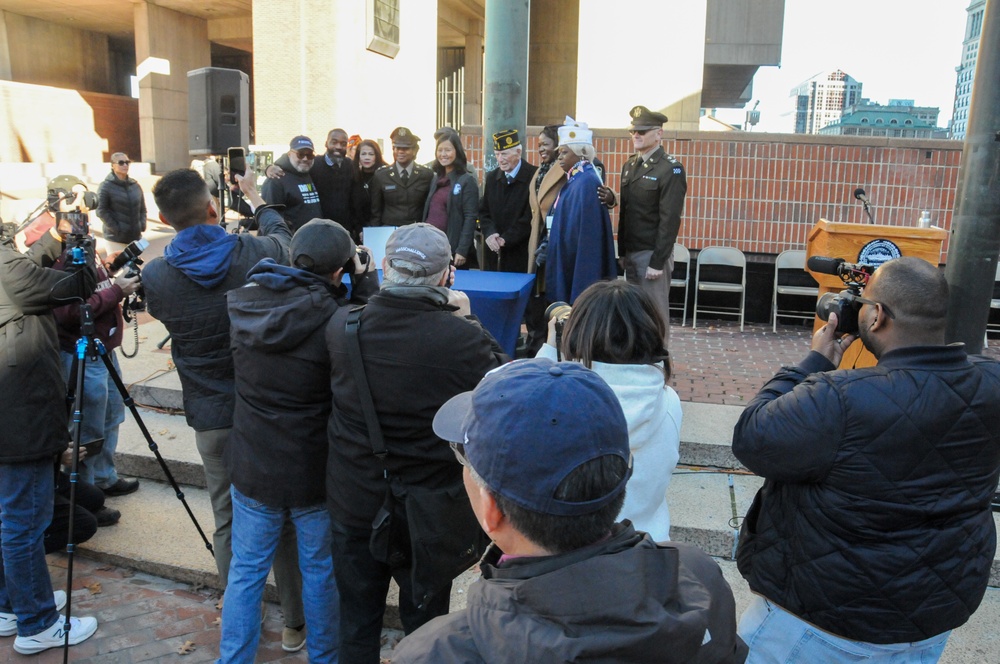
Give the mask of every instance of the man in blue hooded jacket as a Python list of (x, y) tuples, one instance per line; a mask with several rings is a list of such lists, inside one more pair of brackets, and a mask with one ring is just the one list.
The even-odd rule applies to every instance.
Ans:
[[(231, 556), (232, 509), (229, 474), (222, 458), (233, 424), (235, 389), (226, 292), (245, 284), (248, 271), (265, 257), (286, 265), (291, 232), (279, 213), (266, 207), (251, 178), (238, 178), (240, 188), (255, 211), (260, 234), (227, 234), (219, 224), (219, 212), (204, 180), (194, 169), (179, 169), (166, 174), (152, 190), (161, 221), (178, 231), (175, 239), (165, 248), (163, 256), (150, 261), (142, 272), (149, 313), (163, 323), (171, 336), (171, 353), (181, 381), (186, 422), (195, 430), (196, 443), (203, 464), (215, 522), (214, 549), (221, 587), (226, 588)], [(286, 626), (282, 644), (297, 649), (304, 645), (304, 618), (294, 533), (289, 527), (276, 556), (274, 570)]]

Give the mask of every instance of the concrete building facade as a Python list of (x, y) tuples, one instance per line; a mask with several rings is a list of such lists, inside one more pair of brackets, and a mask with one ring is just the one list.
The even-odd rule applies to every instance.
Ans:
[[(252, 143), (280, 148), (295, 134), (306, 133), (319, 143), (333, 126), (385, 141), (393, 127), (404, 124), (428, 139), (442, 120), (440, 94), (451, 94), (451, 107), (462, 107), (461, 123), (481, 125), (486, 82), (483, 68), (487, 5), (508, 0), (214, 0), (210, 4), (193, 0), (5, 0), (0, 15), (0, 97), (17, 100), (18, 112), (0, 105), (0, 160), (7, 162), (54, 161), (95, 162), (124, 147), (159, 172), (187, 164), (187, 71), (208, 66), (236, 68), (250, 74)], [(626, 126), (628, 108), (639, 103), (666, 112), (671, 130), (697, 130), (702, 107), (740, 107), (749, 99), (753, 75), (760, 66), (779, 65), (785, 0), (696, 0), (692, 3), (666, 3), (656, 0), (530, 0), (530, 19), (517, 27), (529, 36), (526, 124), (552, 123), (570, 114), (596, 126)], [(55, 121), (24, 110), (48, 106), (58, 92), (79, 99), (80, 110)], [(672, 43), (669, 52), (650, 44), (648, 61), (636, 57), (635, 43), (647, 43), (650, 25), (669, 25)], [(461, 71), (461, 85), (440, 92), (439, 52), (447, 47), (461, 56), (448, 75)], [(60, 132), (84, 137), (76, 145), (48, 140)], [(618, 54), (629, 54), (623, 66), (611, 66)], [(132, 115), (131, 122), (107, 122)], [(684, 54), (665, 62), (666, 53)], [(87, 100), (104, 94), (97, 106)]]
[(979, 44), (986, 4), (986, 0), (972, 0), (967, 10), (967, 23), (963, 43), (961, 64), (956, 67), (956, 82), (953, 112), (953, 119), (951, 125), (951, 137), (957, 140), (964, 140), (966, 132), (974, 77), (978, 54)]

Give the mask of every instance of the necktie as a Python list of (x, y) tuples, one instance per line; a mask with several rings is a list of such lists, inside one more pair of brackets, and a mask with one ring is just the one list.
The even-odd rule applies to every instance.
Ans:
[(514, 177), (512, 175), (508, 174), (506, 174), (506, 178), (508, 186), (509, 185), (511, 185), (514, 179)]
[(405, 169), (404, 169), (401, 174), (401, 180), (403, 184), (407, 184), (409, 177), (409, 171)]

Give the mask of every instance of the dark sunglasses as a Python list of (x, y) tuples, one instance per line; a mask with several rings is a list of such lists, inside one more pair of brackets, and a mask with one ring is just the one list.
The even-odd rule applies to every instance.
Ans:
[(122, 166), (126, 166), (130, 165), (131, 162), (128, 160), (118, 160), (116, 165)]
[(884, 312), (890, 319), (894, 319), (894, 315), (888, 307), (883, 303), (872, 300), (858, 295), (853, 295), (853, 300), (862, 304), (867, 304), (873, 306), (877, 306), (881, 307)]
[(296, 154), (299, 159), (306, 160), (313, 160), (315, 156), (314, 152), (302, 152), (296, 151)]
[(642, 136), (653, 130), (649, 129), (629, 129), (629, 134), (634, 135), (632, 136), (638, 135)]

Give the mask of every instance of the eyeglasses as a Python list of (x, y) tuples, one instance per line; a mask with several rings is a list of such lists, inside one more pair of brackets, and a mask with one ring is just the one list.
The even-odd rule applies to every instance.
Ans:
[(854, 301), (858, 302), (862, 304), (866, 304), (874, 306), (880, 306), (885, 313), (890, 319), (894, 319), (894, 316), (890, 309), (883, 303), (868, 299), (858, 295), (853, 296)]
[(313, 152), (298, 152), (298, 150), (295, 154), (299, 159), (306, 160), (313, 160), (315, 156)]
[(464, 447), (463, 443), (451, 442), (449, 444), (456, 458), (461, 465), (465, 466), (469, 466), (469, 463), (465, 453)]
[(128, 160), (119, 160), (115, 163), (120, 166), (126, 166), (130, 165), (131, 162)]
[(649, 129), (629, 129), (628, 132), (633, 136), (637, 135), (642, 136), (653, 130)]

